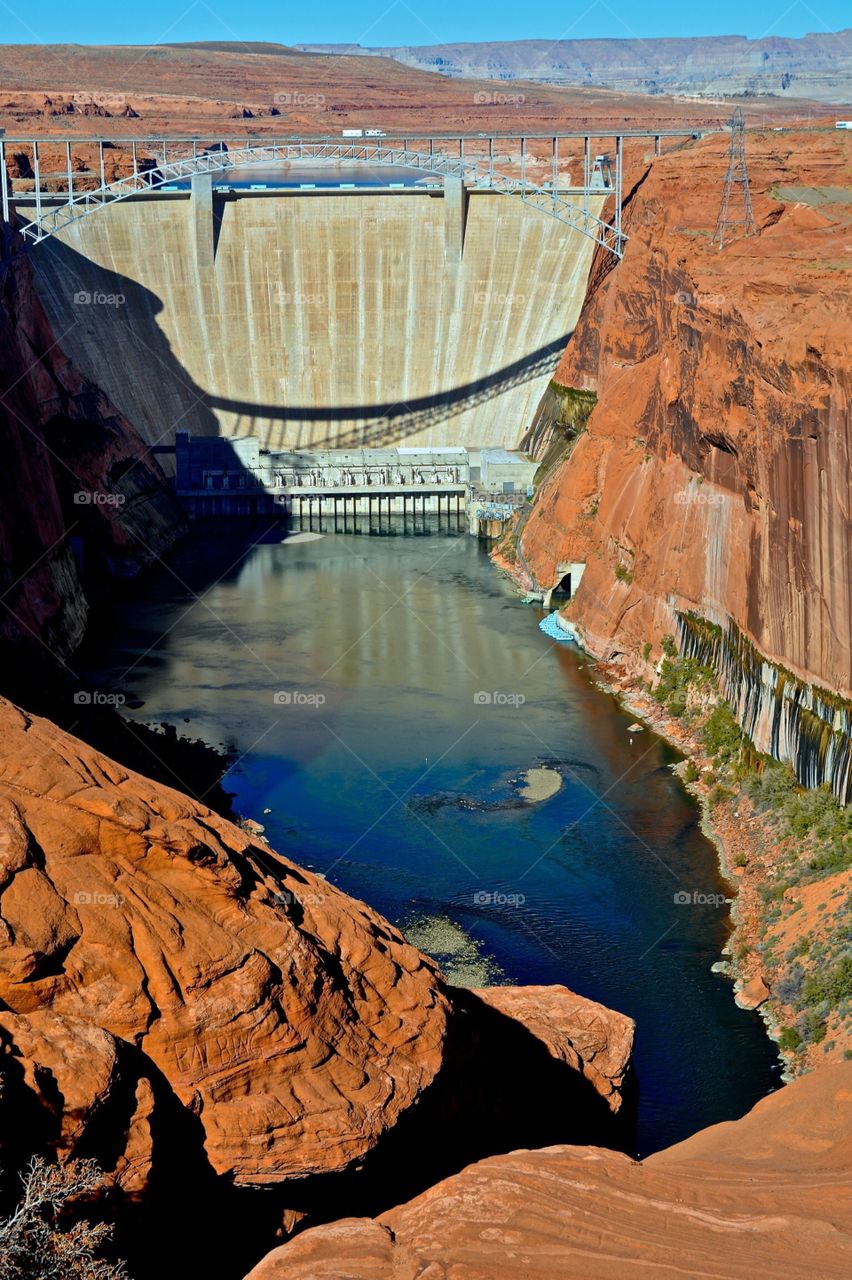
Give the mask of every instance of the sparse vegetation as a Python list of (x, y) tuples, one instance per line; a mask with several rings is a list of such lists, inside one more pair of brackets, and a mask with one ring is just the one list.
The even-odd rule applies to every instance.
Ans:
[(93, 1161), (81, 1160), (57, 1165), (35, 1156), (22, 1176), (22, 1198), (10, 1216), (0, 1220), (0, 1280), (126, 1280), (127, 1274), (123, 1264), (100, 1260), (97, 1256), (111, 1237), (111, 1228), (105, 1224), (92, 1224), (82, 1219), (75, 1210), (75, 1206), (93, 1195), (103, 1184), (103, 1173)]
[(785, 1052), (794, 1052), (798, 1050), (802, 1043), (802, 1036), (796, 1028), (792, 1027), (783, 1027), (778, 1038), (778, 1043), (781, 1050)]
[[(842, 882), (821, 901), (806, 900), (793, 890), (852, 867), (852, 809), (841, 806), (827, 787), (809, 790), (799, 785), (792, 768), (760, 754), (738, 723), (729, 704), (718, 696), (714, 670), (696, 659), (680, 657), (674, 639), (667, 635), (661, 641), (663, 657), (652, 696), (674, 717), (695, 725), (696, 735), (713, 766), (701, 772), (689, 761), (682, 774), (686, 782), (703, 782), (710, 807), (746, 794), (763, 820), (768, 840), (766, 861), (758, 854), (754, 870), (771, 877), (758, 883), (761, 902), (760, 937), (756, 947), (775, 1002), (788, 1012), (789, 1023), (780, 1033), (779, 1046), (786, 1053), (806, 1053), (812, 1046), (836, 1047), (838, 1034), (852, 1015), (852, 896)], [(806, 906), (818, 930), (796, 940), (783, 957), (775, 954), (780, 941), (775, 927)], [(733, 867), (743, 869), (752, 864), (751, 847), (732, 856)], [(751, 949), (741, 943), (735, 957), (741, 962)], [(703, 627), (713, 639), (713, 623)]]

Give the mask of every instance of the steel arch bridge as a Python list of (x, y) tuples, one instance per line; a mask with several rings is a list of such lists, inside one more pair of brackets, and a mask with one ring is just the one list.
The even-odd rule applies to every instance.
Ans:
[[(167, 158), (166, 141), (159, 142), (164, 158), (145, 170), (138, 165), (135, 144), (133, 148), (133, 173), (109, 183), (104, 180), (103, 139), (100, 143), (100, 183), (95, 190), (75, 191), (69, 149), (66, 181), (48, 191), (41, 190), (36, 149), (35, 192), (27, 195), (27, 203), (35, 204), (35, 217), (18, 228), (26, 248), (44, 241), (65, 228), (115, 202), (205, 175), (221, 174), (239, 168), (303, 160), (354, 161), (377, 166), (405, 168), (457, 181), (467, 190), (490, 191), (515, 198), (595, 241), (620, 260), (627, 237), (622, 230), (621, 163), (617, 164), (611, 184), (571, 188), (572, 195), (584, 197), (579, 205), (555, 185), (538, 185), (524, 177), (513, 177), (495, 170), (493, 156), (482, 162), (433, 150), (418, 150), (373, 139), (345, 140), (254, 142), (227, 149), (222, 143), (177, 159)], [(607, 222), (588, 209), (589, 197), (612, 196), (614, 203), (613, 222)], [(3, 181), (4, 218), (8, 221), (10, 198)], [(0, 164), (0, 176), (5, 179), (5, 167)], [(37, 140), (49, 144), (50, 138)]]

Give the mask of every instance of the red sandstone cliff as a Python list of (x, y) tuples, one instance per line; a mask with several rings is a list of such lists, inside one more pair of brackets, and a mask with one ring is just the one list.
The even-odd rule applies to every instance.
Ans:
[(519, 1151), (480, 1163), (376, 1219), (351, 1218), (307, 1232), (270, 1255), (250, 1273), (249, 1280), (438, 1280), (656, 1280), (663, 1275), (674, 1280), (747, 1280), (767, 1274), (778, 1280), (844, 1280), (852, 1268), (852, 1069), (851, 1063), (807, 1076), (759, 1103), (745, 1119), (711, 1128), (641, 1163), (607, 1151), (562, 1146), (539, 1151)]
[[(80, 376), (62, 352), (63, 334), (54, 334), (34, 288), (27, 258), (18, 256), (7, 269), (0, 267), (0, 432), (4, 464), (0, 478), (0, 601), (0, 643), (29, 650), (51, 663), (67, 656), (81, 640), (87, 612), (87, 597), (102, 590), (110, 577), (132, 575), (162, 552), (180, 532), (183, 521), (159, 468), (152, 462), (134, 428), (116, 410), (98, 388)], [(77, 323), (85, 324), (89, 304), (80, 300)]]
[(598, 400), (569, 460), (553, 470), (542, 487), (522, 536), (522, 562), (542, 586), (556, 583), (560, 561), (586, 562), (585, 576), (568, 611), (594, 652), (636, 661), (644, 644), (674, 630), (673, 610), (689, 608), (719, 621), (729, 614), (762, 652), (804, 677), (852, 693), (852, 574), (850, 570), (850, 424), (849, 279), (852, 262), (852, 139), (843, 134), (768, 132), (746, 138), (758, 234), (720, 251), (710, 244), (726, 165), (724, 138), (714, 137), (657, 160), (631, 200), (628, 250), (614, 271), (598, 254), (587, 303), (556, 375), (559, 385), (595, 392)]
[[(190, 1251), (232, 1246), (244, 1267), (274, 1242), (276, 1227), (358, 1205), (370, 1213), (485, 1154), (559, 1133), (601, 1139), (619, 1108), (632, 1045), (632, 1021), (558, 987), (476, 993), (450, 989), (434, 965), (374, 911), (273, 852), (262, 841), (179, 793), (135, 774), (48, 723), (0, 700), (0, 1070), (0, 1146), (6, 1172), (33, 1151), (98, 1158), (124, 1198), (139, 1200), (154, 1232), (178, 1209)], [(254, 1188), (251, 1204), (231, 1191)]]

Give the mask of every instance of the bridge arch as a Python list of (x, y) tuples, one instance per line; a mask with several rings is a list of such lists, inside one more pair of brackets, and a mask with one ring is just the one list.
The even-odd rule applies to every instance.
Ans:
[(374, 139), (318, 141), (249, 142), (229, 148), (219, 143), (193, 154), (164, 161), (145, 171), (138, 167), (133, 147), (134, 171), (127, 176), (86, 191), (74, 191), (70, 161), (66, 190), (50, 193), (52, 200), (58, 196), (63, 202), (44, 209), (37, 178), (35, 218), (19, 228), (26, 246), (38, 244), (80, 219), (92, 215), (110, 204), (204, 175), (222, 174), (234, 170), (295, 161), (353, 161), (380, 167), (403, 168), (460, 182), (467, 190), (488, 191), (511, 196), (589, 238), (620, 258), (627, 238), (621, 228), (620, 165), (612, 187), (582, 188), (578, 192), (594, 196), (612, 195), (616, 212), (612, 224), (592, 212), (585, 201), (579, 206), (555, 185), (541, 185), (500, 172), (491, 161), (486, 163), (433, 150), (427, 151)]

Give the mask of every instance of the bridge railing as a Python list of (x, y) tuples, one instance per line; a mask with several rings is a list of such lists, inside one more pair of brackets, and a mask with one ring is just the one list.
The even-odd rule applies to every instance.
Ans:
[[(38, 173), (33, 200), (36, 215), (19, 229), (26, 244), (36, 244), (111, 203), (206, 174), (225, 173), (233, 169), (304, 160), (353, 161), (373, 165), (411, 169), (440, 176), (458, 178), (468, 189), (492, 191), (515, 197), (599, 243), (620, 258), (626, 241), (621, 224), (621, 138), (617, 138), (614, 178), (608, 186), (590, 185), (586, 163), (586, 184), (574, 192), (583, 198), (580, 206), (554, 184), (548, 186), (532, 182), (523, 174), (519, 177), (499, 171), (490, 147), (487, 162), (436, 152), (431, 144), (428, 151), (367, 139), (326, 142), (254, 142), (228, 150), (211, 148), (175, 159), (168, 158), (165, 142), (162, 161), (147, 169), (140, 168), (134, 144), (132, 173), (106, 183), (102, 150), (99, 185), (93, 190), (75, 191), (73, 174), (69, 158), (66, 186), (50, 192), (42, 191)], [(612, 223), (596, 215), (589, 207), (590, 197), (612, 196), (614, 213)], [(8, 216), (8, 195), (4, 184), (4, 214)]]

